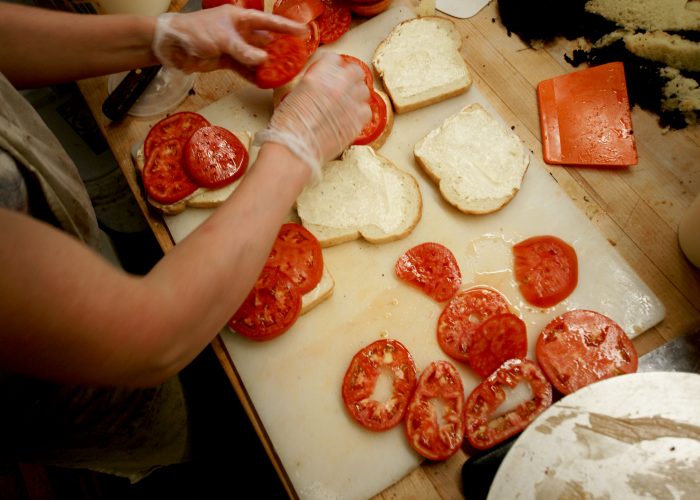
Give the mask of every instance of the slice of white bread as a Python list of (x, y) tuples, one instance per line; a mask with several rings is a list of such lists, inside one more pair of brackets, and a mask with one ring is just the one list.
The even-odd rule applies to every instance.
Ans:
[[(217, 189), (199, 188), (190, 195), (175, 203), (171, 204), (163, 204), (147, 196), (148, 203), (162, 213), (166, 215), (176, 215), (182, 212), (187, 208), (215, 208), (219, 206), (228, 199), (232, 192), (236, 189), (242, 178), (238, 178), (235, 182)], [(251, 142), (252, 138), (250, 133), (246, 131), (233, 131), (249, 152), (249, 161), (248, 168), (251, 168), (254, 160), (251, 148)], [(140, 175), (145, 165), (145, 157), (142, 145), (132, 152), (132, 158), (137, 171)]]
[(300, 314), (304, 314), (312, 309), (330, 297), (333, 292), (335, 284), (333, 277), (324, 264), (323, 274), (321, 280), (315, 288), (306, 293), (302, 297), (302, 308)]
[(471, 214), (483, 214), (496, 211), (512, 199), (520, 187), (530, 159), (529, 153), (519, 138), (508, 128), (495, 119), (480, 104), (474, 103), (448, 118), (438, 127), (430, 132), (414, 146), (414, 155), (418, 163), (438, 186), (445, 200), (463, 212)]
[(399, 240), (412, 232), (422, 216), (422, 199), (418, 183), (412, 175), (400, 169), (390, 160), (367, 146), (351, 146), (343, 154), (341, 159), (330, 162), (322, 167), (323, 179), (315, 185), (306, 187), (297, 200), (297, 212), (304, 226), (315, 235), (323, 247), (333, 246), (362, 237), (373, 244)]
[(398, 114), (409, 112), (466, 92), (472, 83), (471, 75), (460, 53), (461, 37), (452, 20), (429, 16), (407, 20), (397, 25), (377, 47), (373, 56), (372, 65), (380, 78)]

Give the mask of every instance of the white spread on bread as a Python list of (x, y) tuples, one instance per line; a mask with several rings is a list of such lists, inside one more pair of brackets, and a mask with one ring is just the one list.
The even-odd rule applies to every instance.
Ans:
[(426, 106), (465, 92), (470, 86), (472, 81), (470, 73), (460, 52), (461, 36), (451, 20), (437, 17), (422, 17), (405, 21), (397, 25), (375, 50), (372, 63), (391, 99), (396, 113), (403, 113)]
[(419, 164), (434, 181), (438, 183), (442, 195), (450, 203), (465, 213), (487, 213), (497, 210), (507, 203), (519, 189), (529, 162), (529, 154), (520, 140), (514, 133), (496, 120), (480, 104), (472, 104), (446, 119), (440, 126), (430, 132), (415, 145), (414, 154)]
[(414, 229), (422, 214), (422, 199), (417, 182), (413, 176), (397, 167), (394, 163), (367, 146), (352, 146), (345, 151), (341, 159), (330, 162), (323, 167), (323, 180), (317, 184), (306, 188), (297, 199), (297, 212), (304, 226), (312, 232), (325, 248), (362, 237), (371, 242), (378, 243), (396, 240), (406, 236)]
[[(346, 161), (341, 164), (331, 164), (323, 171), (324, 181), (315, 187), (308, 189), (300, 196), (299, 215), (304, 221), (314, 224), (322, 224), (340, 228), (354, 227), (374, 224), (387, 233), (396, 229), (403, 219), (401, 196), (402, 192), (398, 177), (398, 172), (384, 168), (381, 163), (374, 161), (374, 156), (371, 150), (367, 148), (357, 149), (351, 161)], [(317, 197), (324, 198), (324, 203), (305, 203), (305, 201)]]

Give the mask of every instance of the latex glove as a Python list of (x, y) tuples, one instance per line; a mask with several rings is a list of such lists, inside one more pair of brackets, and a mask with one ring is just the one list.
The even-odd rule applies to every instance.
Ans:
[(261, 48), (271, 40), (271, 32), (286, 33), (302, 37), (307, 36), (308, 31), (305, 25), (280, 16), (266, 13), (253, 9), (246, 9), (230, 5), (223, 5), (218, 7), (189, 13), (166, 13), (158, 16), (152, 45), (152, 49), (161, 64), (176, 68), (187, 73), (210, 71), (223, 68), (241, 70), (246, 66), (256, 66), (266, 59), (267, 53)]
[(368, 103), (369, 93), (362, 70), (358, 65), (343, 63), (339, 55), (334, 53), (326, 53), (310, 69), (300, 82), (282, 101), (275, 111), (267, 128), (257, 133), (254, 143), (260, 145), (268, 141), (284, 145), (293, 153), (308, 165), (312, 173), (311, 183), (316, 182), (321, 178), (320, 169), (322, 165), (338, 156), (359, 134), (363, 127), (371, 118), (371, 109)]

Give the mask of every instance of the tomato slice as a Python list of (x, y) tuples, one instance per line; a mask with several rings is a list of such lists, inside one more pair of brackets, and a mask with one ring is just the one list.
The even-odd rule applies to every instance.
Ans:
[(443, 310), (438, 320), (437, 331), (438, 342), (443, 351), (455, 360), (468, 363), (468, 355), (472, 342), (472, 337), (479, 326), (492, 315), (510, 312), (506, 299), (497, 291), (484, 287), (475, 287), (464, 290), (459, 290)]
[[(510, 359), (504, 363), (469, 394), (465, 406), (466, 439), (476, 449), (485, 450), (519, 433), (552, 403), (552, 387), (536, 363), (526, 359)], [(513, 409), (497, 417), (492, 418), (497, 409), (503, 404), (507, 397), (504, 387), (514, 388), (521, 382), (529, 383), (533, 398), (520, 404)]]
[(518, 317), (510, 313), (503, 313), (494, 315), (485, 320), (474, 332), (471, 345), (467, 353), (468, 362), (472, 369), (483, 378), (487, 377), (497, 369), (505, 361), (512, 358), (524, 358), (527, 354), (528, 347), (527, 331), (525, 323)]
[(378, 14), (386, 10), (391, 4), (393, 0), (380, 0), (376, 1), (363, 2), (355, 1), (349, 1), (348, 6), (352, 13), (365, 17), (370, 17)]
[(242, 305), (229, 321), (228, 326), (236, 332), (255, 341), (266, 341), (277, 337), (285, 332), (294, 324), (300, 313), (302, 304), (301, 295), (298, 288), (286, 274), (275, 268), (265, 267), (252, 290)]
[(515, 263), (514, 268), (515, 276), (522, 294), (526, 301), (538, 307), (551, 307), (562, 301), (571, 294), (576, 287), (578, 278), (578, 268), (576, 251), (563, 240), (553, 236), (545, 235), (532, 237), (514, 245), (513, 250)]
[(380, 136), (387, 124), (387, 114), (386, 103), (376, 91), (370, 89), (370, 98), (369, 102), (372, 112), (372, 116), (370, 120), (363, 128), (358, 136), (353, 143), (355, 145), (365, 145), (370, 144)]
[(206, 9), (215, 7), (226, 4), (230, 4), (241, 7), (246, 8), (259, 10), (264, 11), (263, 0), (202, 0), (201, 5), (202, 9)]
[[(344, 403), (353, 419), (366, 428), (373, 431), (383, 431), (398, 425), (404, 417), (407, 406), (416, 384), (416, 368), (412, 356), (406, 347), (397, 340), (382, 339), (372, 343), (358, 351), (352, 359), (344, 376), (342, 387), (342, 395)], [(379, 401), (372, 396), (381, 374), (392, 376), (392, 395), (385, 401)]]
[(151, 199), (164, 204), (171, 204), (181, 200), (196, 190), (198, 186), (187, 176), (183, 167), (183, 143), (176, 139), (171, 139), (156, 147), (147, 158), (142, 173), (142, 177), (146, 193)]
[(290, 35), (282, 34), (274, 36), (272, 41), (265, 46), (268, 56), (266, 60), (256, 67), (255, 80), (255, 84), (262, 89), (276, 88), (292, 80), (302, 69), (306, 63), (310, 55), (308, 51), (307, 41)]
[(405, 430), (409, 443), (422, 456), (431, 460), (444, 460), (454, 455), (461, 446), (464, 439), (464, 411), (465, 397), (461, 378), (455, 367), (447, 361), (439, 360), (431, 363), (421, 374), (408, 406), (405, 422)]
[(235, 134), (222, 127), (216, 126), (208, 126), (197, 129), (186, 144), (184, 165), (187, 173), (194, 182), (202, 187), (215, 189), (233, 183), (243, 175), (247, 168), (249, 160), (249, 156), (245, 147)]
[(341, 57), (344, 62), (349, 63), (357, 64), (362, 69), (365, 76), (364, 80), (370, 91), (374, 89), (374, 82), (372, 72), (368, 64), (362, 60), (358, 58), (348, 54), (341, 54)]
[(338, 39), (350, 29), (352, 19), (352, 15), (349, 9), (343, 4), (335, 0), (322, 0), (325, 5), (325, 9), (321, 15), (316, 19), (319, 25), (320, 33), (320, 40), (321, 44), (326, 44), (334, 42)]
[(536, 355), (544, 373), (557, 390), (563, 394), (569, 394), (584, 386), (616, 375), (636, 372), (638, 365), (638, 355), (633, 343), (622, 329), (614, 320), (594, 311), (584, 310), (574, 310), (565, 313), (549, 322), (538, 337), (536, 344)]
[(307, 39), (305, 40), (307, 53), (307, 59), (311, 57), (315, 52), (318, 48), (320, 44), (320, 33), (318, 25), (315, 21), (310, 21), (307, 25), (309, 32)]
[(433, 242), (427, 242), (411, 248), (398, 259), (395, 266), (395, 271), (398, 278), (417, 287), (433, 299), (439, 302), (446, 301), (453, 297), (461, 285), (461, 273), (457, 262), (452, 252), (446, 246)]
[(319, 0), (277, 0), (274, 5), (272, 11), (273, 13), (305, 24), (317, 18), (325, 9), (325, 5)]
[(298, 287), (302, 295), (312, 290), (320, 282), (323, 272), (323, 258), (321, 246), (316, 237), (300, 224), (294, 223), (287, 223), (282, 225), (266, 263), (266, 267), (274, 267), (287, 274)]
[(211, 124), (199, 113), (183, 111), (174, 113), (162, 119), (151, 127), (144, 142), (143, 150), (146, 158), (151, 154), (153, 150), (164, 142), (173, 139), (179, 139), (184, 145), (194, 132), (200, 128)]

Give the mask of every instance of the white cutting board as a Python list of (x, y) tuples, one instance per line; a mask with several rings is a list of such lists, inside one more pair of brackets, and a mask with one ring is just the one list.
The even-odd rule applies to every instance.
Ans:
[(436, 9), (437, 9), (446, 14), (458, 18), (465, 19), (476, 15), (484, 6), (488, 4), (490, 0), (436, 0)]
[(657, 372), (625, 375), (590, 385), (562, 399), (539, 416), (514, 443), (497, 472), (488, 496), (489, 500), (516, 498), (524, 500), (543, 498), (697, 498), (700, 494), (700, 375), (680, 372)]
[[(348, 417), (341, 400), (341, 382), (349, 361), (358, 349), (386, 335), (399, 340), (410, 349), (420, 370), (433, 360), (446, 359), (435, 339), (436, 322), (443, 306), (398, 281), (393, 272), (395, 260), (408, 248), (426, 241), (437, 241), (452, 249), (461, 267), (465, 286), (488, 284), (500, 290), (520, 312), (529, 329), (530, 358), (534, 359), (534, 344), (538, 331), (557, 314), (573, 308), (594, 309), (613, 318), (633, 337), (655, 325), (665, 316), (664, 307), (554, 180), (533, 155), (521, 190), (509, 205), (494, 214), (479, 216), (464, 215), (443, 202), (435, 185), (417, 168), (412, 155), (413, 145), (448, 116), (475, 101), (497, 116), (494, 109), (474, 85), (466, 94), (418, 111), (396, 116), (393, 132), (380, 152), (417, 178), (423, 195), (423, 217), (413, 233), (403, 240), (376, 246), (358, 240), (324, 250), (324, 261), (337, 283), (332, 297), (299, 319), (286, 334), (268, 343), (256, 343), (225, 331), (221, 333), (226, 348), (285, 469), (300, 498), (367, 498), (385, 489), (419, 465), (421, 458), (410, 449), (401, 427), (382, 433), (367, 432)], [(571, 243), (579, 255), (580, 281), (574, 293), (556, 308), (543, 311), (524, 304), (512, 277), (510, 245), (536, 234), (554, 234)], [(265, 126), (272, 110), (271, 93), (248, 87), (201, 110), (210, 121), (236, 131), (244, 127), (254, 131)], [(345, 35), (331, 47), (338, 52), (352, 54), (369, 63), (374, 49), (396, 23), (414, 15), (411, 9), (399, 6), (379, 15)], [(165, 221), (177, 244), (212, 213), (208, 210), (190, 209)], [(477, 385), (478, 378), (466, 368), (459, 367), (467, 392)]]

